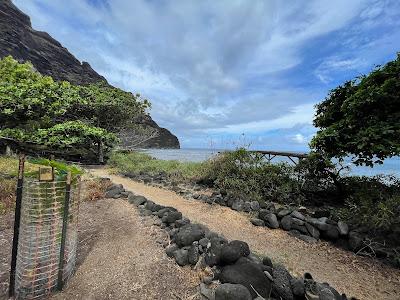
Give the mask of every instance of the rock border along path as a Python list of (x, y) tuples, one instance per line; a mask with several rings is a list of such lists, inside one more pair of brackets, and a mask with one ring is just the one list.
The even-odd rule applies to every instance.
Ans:
[(267, 255), (276, 262), (282, 263), (290, 270), (293, 275), (298, 276), (309, 271), (318, 282), (327, 282), (339, 291), (361, 299), (400, 299), (400, 270), (382, 264), (366, 257), (359, 257), (349, 252), (335, 247), (325, 242), (314, 244), (309, 244), (290, 236), (282, 230), (271, 230), (267, 228), (253, 226), (246, 215), (218, 205), (209, 205), (201, 202), (188, 200), (171, 191), (146, 185), (118, 175), (111, 175), (104, 169), (91, 170), (93, 175), (110, 178), (114, 183), (122, 184), (126, 190), (142, 195), (158, 204), (175, 207), (193, 222), (204, 224), (211, 230), (223, 235), (230, 240), (241, 240), (247, 242), (254, 252), (261, 255)]

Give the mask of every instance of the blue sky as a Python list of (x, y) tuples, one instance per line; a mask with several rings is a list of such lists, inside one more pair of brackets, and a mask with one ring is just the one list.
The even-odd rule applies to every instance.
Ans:
[(79, 60), (88, 62), (113, 85), (141, 94), (152, 101), (151, 115), (160, 125), (169, 129), (178, 136), (183, 147), (207, 147), (226, 148), (249, 144), (252, 148), (278, 150), (304, 151), (308, 149), (308, 142), (316, 130), (312, 125), (315, 104), (324, 99), (328, 91), (344, 81), (369, 72), (374, 66), (394, 59), (400, 48), (400, 0), (305, 0), (301, 1), (257, 0), (196, 1), (136, 0), (14, 0), (15, 4), (31, 17), (33, 27), (49, 33), (73, 53)]

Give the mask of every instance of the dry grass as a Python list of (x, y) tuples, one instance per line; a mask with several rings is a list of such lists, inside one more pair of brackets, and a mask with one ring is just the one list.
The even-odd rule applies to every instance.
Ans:
[(83, 182), (85, 188), (82, 190), (84, 190), (84, 194), (82, 196), (82, 200), (85, 201), (96, 201), (103, 198), (107, 188), (109, 187), (111, 183), (110, 181), (97, 178), (93, 179), (88, 179)]

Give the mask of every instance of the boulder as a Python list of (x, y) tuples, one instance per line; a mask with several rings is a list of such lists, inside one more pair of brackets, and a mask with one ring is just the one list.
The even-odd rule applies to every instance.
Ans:
[(252, 300), (253, 298), (250, 293), (248, 289), (244, 286), (240, 284), (234, 284), (226, 283), (218, 286), (215, 290), (215, 300)]
[(303, 279), (302, 278), (298, 279), (296, 278), (292, 278), (290, 281), (290, 283), (293, 295), (297, 298), (303, 299), (305, 294), (305, 284)]
[(349, 231), (349, 226), (345, 223), (341, 221), (338, 221), (337, 227), (338, 225), (339, 234), (343, 236), (346, 235), (348, 235)]
[(306, 219), (304, 215), (296, 210), (292, 212), (291, 215), (293, 218), (296, 218), (304, 221)]
[(105, 194), (105, 197), (108, 198), (118, 198), (124, 190), (123, 186), (121, 185), (111, 185), (107, 190)]
[(275, 229), (279, 228), (279, 223), (275, 214), (271, 213), (270, 213), (265, 216), (266, 225), (270, 228)]
[(232, 205), (232, 209), (237, 211), (241, 211), (243, 210), (244, 202), (244, 201), (240, 199), (237, 199), (233, 201)]
[(250, 254), (250, 250), (248, 244), (242, 241), (234, 240), (222, 246), (221, 250), (220, 261), (223, 264), (232, 264), (236, 262), (240, 257), (245, 257), (249, 255)]
[(299, 225), (299, 224), (293, 221), (296, 220), (292, 218), (292, 221), (291, 228), (300, 232), (306, 235), (308, 235), (309, 234), (307, 229), (304, 224), (304, 223), (303, 221), (303, 225)]
[(339, 231), (337, 227), (337, 226), (332, 225), (328, 225), (328, 229), (322, 232), (322, 236), (326, 239), (328, 240), (335, 241), (339, 238)]
[(194, 241), (198, 241), (203, 238), (205, 237), (205, 231), (203, 227), (198, 224), (188, 224), (183, 226), (182, 226), (176, 234), (175, 236), (175, 240), (179, 247), (180, 246), (190, 246)]
[(272, 286), (272, 295), (279, 298), (287, 300), (292, 300), (295, 298), (294, 297), (291, 286), (291, 282), (290, 282), (292, 278), (288, 271), (287, 272), (286, 268), (281, 265), (276, 265), (273, 269), (273, 273), (272, 275), (274, 280)]
[(210, 247), (206, 249), (205, 256), (205, 263), (210, 266), (220, 265), (221, 256), (221, 252), (222, 248), (227, 242), (226, 240), (220, 237), (213, 237), (211, 238), (210, 239)]
[(180, 248), (175, 244), (170, 244), (170, 245), (166, 247), (165, 251), (168, 257), (174, 257), (174, 252), (178, 250)]
[(291, 230), (292, 220), (291, 216), (287, 215), (285, 215), (281, 220), (281, 226), (284, 230), (288, 231)]
[(311, 244), (317, 243), (319, 241), (313, 237), (309, 236), (310, 235), (301, 234), (297, 236), (295, 236), (299, 239)]
[(349, 246), (352, 251), (358, 251), (363, 245), (363, 239), (364, 241), (363, 235), (356, 231), (350, 231), (348, 236)]
[(177, 221), (178, 220), (182, 219), (182, 213), (177, 211), (173, 211), (171, 212), (167, 212), (165, 220), (165, 223), (171, 224)]
[(181, 227), (190, 223), (190, 220), (187, 218), (183, 217), (182, 219), (179, 219), (175, 221), (175, 225), (177, 228)]
[(180, 266), (183, 266), (188, 265), (189, 261), (188, 260), (188, 251), (189, 250), (181, 248), (183, 249), (179, 249), (174, 252), (174, 255), (176, 263)]
[(263, 220), (257, 218), (253, 218), (251, 219), (250, 220), (250, 221), (253, 225), (258, 226), (264, 226), (265, 224)]
[(262, 262), (263, 264), (272, 268), (273, 267), (272, 260), (268, 257), (267, 256), (263, 258)]
[(157, 205), (152, 201), (148, 200), (145, 205), (145, 208), (152, 211), (153, 207), (153, 206)]
[(246, 212), (250, 212), (251, 210), (251, 203), (249, 201), (245, 201), (243, 205), (243, 211)]
[(251, 210), (255, 211), (259, 211), (260, 209), (260, 205), (258, 201), (251, 201), (250, 204)]
[(143, 196), (137, 196), (132, 194), (128, 196), (128, 202), (135, 205), (136, 206), (142, 205), (142, 204), (146, 203), (147, 199)]
[(207, 238), (203, 238), (199, 240), (199, 245), (203, 247), (205, 248), (203, 249), (206, 249), (208, 245), (208, 243), (211, 241)]
[(290, 214), (291, 214), (291, 210), (287, 209), (282, 209), (280, 210), (279, 210), (277, 214), (278, 218), (282, 218)]
[(315, 227), (308, 223), (305, 223), (305, 225), (310, 236), (311, 236), (316, 239), (319, 239), (320, 235), (320, 234), (319, 230), (315, 228)]
[(199, 259), (199, 250), (197, 245), (193, 244), (192, 245), (188, 250), (188, 263), (195, 266)]
[(266, 216), (271, 213), (270, 212), (270, 211), (266, 209), (260, 209), (258, 214), (258, 218), (264, 221), (266, 220)]
[(257, 293), (268, 300), (271, 290), (271, 282), (260, 268), (261, 265), (250, 262), (245, 262), (240, 264), (228, 265), (223, 267), (219, 278), (222, 283), (227, 283), (240, 284), (246, 287), (250, 292), (253, 298), (258, 297)]

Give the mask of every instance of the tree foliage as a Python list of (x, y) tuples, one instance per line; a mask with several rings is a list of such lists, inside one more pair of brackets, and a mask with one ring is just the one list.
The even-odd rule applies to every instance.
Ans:
[(89, 152), (96, 153), (99, 144), (103, 145), (106, 151), (117, 142), (116, 134), (121, 128), (131, 126), (131, 122), (139, 115), (144, 114), (150, 106), (149, 102), (137, 95), (109, 86), (104, 83), (94, 84), (86, 86), (74, 86), (67, 82), (57, 82), (48, 76), (43, 76), (34, 70), (33, 66), (29, 63), (19, 63), (10, 56), (0, 59), (0, 136), (12, 138), (18, 141), (36, 143), (60, 150), (73, 149), (80, 149), (85, 153)]
[(388, 63), (382, 67), (378, 67), (368, 75), (349, 81), (331, 91), (326, 99), (316, 106), (317, 110), (314, 125), (320, 129), (310, 144), (317, 151), (322, 152), (329, 157), (343, 158), (348, 155), (352, 155), (355, 164), (373, 166), (374, 163), (382, 163), (384, 159), (400, 154), (400, 54), (398, 54), (397, 59)]

